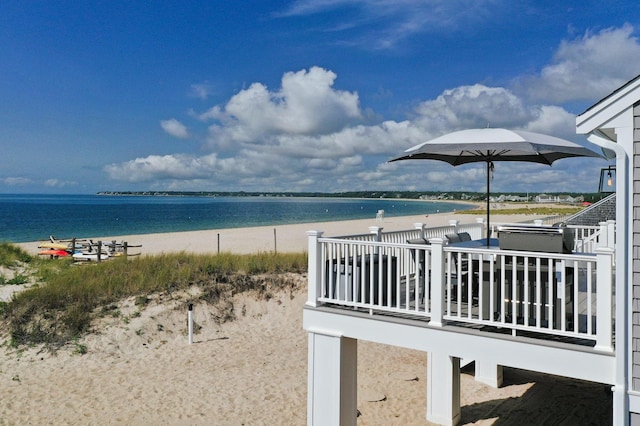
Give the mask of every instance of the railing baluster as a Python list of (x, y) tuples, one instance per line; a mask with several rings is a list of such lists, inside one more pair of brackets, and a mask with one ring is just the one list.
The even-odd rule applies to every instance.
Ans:
[[(341, 256), (342, 252), (341, 249), (341, 245), (334, 245), (336, 252), (336, 262), (331, 269), (330, 282), (329, 286), (327, 291), (328, 291), (327, 297), (334, 298), (336, 293), (335, 289), (336, 287), (336, 281), (340, 280), (340, 275), (344, 272), (340, 269), (343, 267), (343, 263), (341, 261)], [(334, 269), (336, 272), (335, 274), (333, 273)]]
[(507, 309), (506, 287), (505, 283), (506, 279), (506, 257), (503, 255), (500, 256), (501, 260), (500, 283), (501, 288), (500, 299), (500, 323), (506, 323), (506, 309)]
[(554, 295), (558, 294), (557, 293), (557, 286), (554, 282), (553, 277), (553, 262), (551, 259), (547, 259), (548, 267), (547, 273), (548, 291), (548, 329), (552, 330), (559, 327), (559, 319), (556, 314), (555, 307), (555, 303), (556, 301)]
[(512, 324), (515, 325), (517, 324), (517, 301), (518, 297), (517, 284), (517, 260), (516, 256), (511, 256), (512, 274), (512, 291), (511, 295), (512, 313)]
[(580, 305), (579, 294), (579, 282), (578, 277), (579, 272), (578, 261), (572, 262), (573, 272), (573, 298), (572, 305), (573, 313), (574, 321), (573, 319), (574, 327), (573, 331), (578, 335), (580, 331), (579, 322)]
[(529, 257), (525, 255), (523, 265), (523, 293), (524, 291), (523, 300), (523, 323), (525, 326), (529, 325), (530, 306), (529, 279)]
[[(431, 251), (423, 250), (425, 261), (425, 266), (422, 272), (423, 276), (423, 280), (424, 286), (422, 290), (422, 294), (424, 302), (424, 310), (426, 313), (430, 312), (431, 300), (431, 293), (429, 290), (432, 285), (432, 281), (431, 277), (429, 273), (432, 260)], [(444, 286), (444, 283), (440, 284)]]
[[(587, 283), (587, 334), (589, 335), (593, 334), (593, 266), (591, 263), (587, 263), (587, 275), (586, 279)], [(596, 310), (596, 316), (598, 313)]]
[(410, 268), (411, 270), (409, 251), (411, 249), (406, 249), (401, 251), (402, 256), (400, 264), (405, 266), (403, 268), (399, 268), (398, 273), (399, 278), (398, 281), (398, 287), (399, 289), (402, 282), (401, 278), (402, 274), (401, 270), (404, 270), (404, 288), (405, 298), (404, 303), (406, 308), (408, 309), (410, 304), (410, 294), (409, 294), (411, 286), (410, 285)]
[(391, 271), (391, 261), (383, 262), (383, 259), (390, 259), (389, 251), (387, 246), (385, 251), (385, 255), (380, 255), (379, 263), (379, 267), (382, 271), (380, 278), (385, 284), (385, 287), (384, 291), (387, 296), (387, 306), (391, 307), (393, 306), (392, 289), (390, 285), (391, 281), (390, 277)]
[(477, 272), (478, 276), (478, 320), (484, 320), (487, 306), (485, 303), (485, 299), (484, 290), (485, 285), (483, 271), (483, 255), (478, 255), (478, 268)]
[(489, 310), (488, 314), (490, 315), (488, 319), (490, 323), (494, 321), (494, 313), (496, 308), (495, 305), (496, 295), (494, 281), (495, 283), (495, 276), (494, 278), (495, 272), (495, 257), (490, 255), (489, 260)]
[(541, 311), (542, 299), (541, 294), (542, 290), (541, 273), (541, 259), (538, 257), (536, 260), (535, 286), (535, 310), (536, 324), (536, 328), (541, 328)]
[[(561, 331), (567, 331), (566, 316), (566, 294), (567, 290), (566, 287), (566, 283), (564, 275), (564, 262), (558, 262), (554, 264), (555, 274), (558, 278), (558, 283), (560, 294), (560, 300), (561, 322)], [(560, 270), (558, 273), (558, 267), (560, 264)], [(555, 262), (550, 262), (551, 265)]]
[(462, 277), (462, 273), (463, 259), (466, 259), (467, 271), (466, 270), (467, 292), (467, 300), (466, 304), (467, 310), (467, 318), (472, 319), (473, 291), (473, 285), (472, 276), (473, 274), (471, 270), (472, 266), (472, 262), (469, 262), (468, 256), (463, 256), (462, 252), (458, 252), (458, 258), (459, 260), (458, 265), (461, 277)]

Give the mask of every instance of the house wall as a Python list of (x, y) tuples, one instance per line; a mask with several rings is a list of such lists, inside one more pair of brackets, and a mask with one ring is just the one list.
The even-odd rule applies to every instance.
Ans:
[[(631, 168), (632, 166), (633, 185), (632, 192), (633, 196), (632, 200), (633, 206), (632, 241), (633, 264), (632, 267), (632, 325), (632, 379), (631, 388), (635, 391), (640, 391), (640, 103), (635, 103), (634, 108), (634, 149)], [(636, 413), (632, 424), (640, 424), (640, 416)]]

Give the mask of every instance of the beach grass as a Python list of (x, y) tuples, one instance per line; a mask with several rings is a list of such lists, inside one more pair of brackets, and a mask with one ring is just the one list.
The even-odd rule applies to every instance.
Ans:
[(0, 266), (9, 267), (14, 267), (20, 263), (30, 263), (34, 258), (24, 250), (17, 246), (10, 243), (4, 242), (0, 242)]
[(105, 312), (104, 307), (131, 297), (142, 300), (153, 294), (171, 294), (195, 286), (200, 288), (201, 299), (211, 303), (216, 303), (240, 292), (255, 290), (267, 299), (272, 285), (285, 287), (293, 285), (290, 280), (264, 279), (263, 275), (277, 275), (289, 272), (304, 273), (307, 268), (307, 253), (261, 253), (246, 255), (223, 253), (216, 255), (189, 254), (184, 252), (141, 257), (130, 259), (114, 259), (98, 264), (75, 266), (63, 259), (53, 262), (41, 262), (37, 273), (40, 284), (17, 294), (3, 307), (2, 312), (10, 331), (12, 346), (44, 344), (52, 348), (59, 347), (81, 336), (90, 330), (92, 320)]

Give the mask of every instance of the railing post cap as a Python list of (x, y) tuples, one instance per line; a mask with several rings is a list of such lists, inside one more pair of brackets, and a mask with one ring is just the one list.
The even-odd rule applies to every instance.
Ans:
[(422, 229), (424, 227), (424, 223), (418, 222), (417, 222), (413, 224), (415, 229)]
[(610, 247), (602, 246), (600, 247), (598, 247), (594, 248), (594, 253), (599, 254), (614, 254), (616, 250)]
[(306, 234), (311, 237), (311, 236), (315, 236), (319, 237), (323, 235), (323, 231), (312, 230), (308, 230)]
[(435, 237), (433, 238), (431, 238), (428, 240), (430, 244), (435, 245), (443, 245), (445, 241), (443, 238)]
[(383, 229), (382, 227), (374, 226), (369, 226), (368, 228), (371, 233), (377, 233), (377, 232), (382, 230)]

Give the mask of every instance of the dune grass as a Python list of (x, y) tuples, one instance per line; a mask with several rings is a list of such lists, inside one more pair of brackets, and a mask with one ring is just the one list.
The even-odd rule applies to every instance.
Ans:
[(21, 263), (29, 263), (34, 259), (28, 253), (19, 247), (7, 242), (0, 242), (0, 266), (10, 267), (14, 267)]
[[(170, 293), (196, 286), (201, 287), (202, 298), (214, 303), (223, 296), (250, 290), (266, 291), (265, 280), (254, 278), (262, 274), (303, 273), (307, 268), (307, 257), (305, 253), (293, 254), (262, 253), (250, 255), (236, 255), (225, 253), (217, 255), (201, 255), (182, 253), (175, 253), (129, 259), (114, 259), (103, 263), (84, 266), (75, 266), (63, 259), (52, 262), (42, 262), (42, 268), (38, 269), (42, 284), (15, 295), (11, 302), (4, 307), (3, 314), (10, 329), (12, 346), (44, 344), (54, 347), (62, 345), (86, 333), (98, 312), (104, 312), (104, 307), (132, 296), (146, 300), (146, 296), (157, 293)], [(45, 266), (52, 263), (60, 266), (53, 268)], [(285, 279), (281, 285), (289, 285)]]

